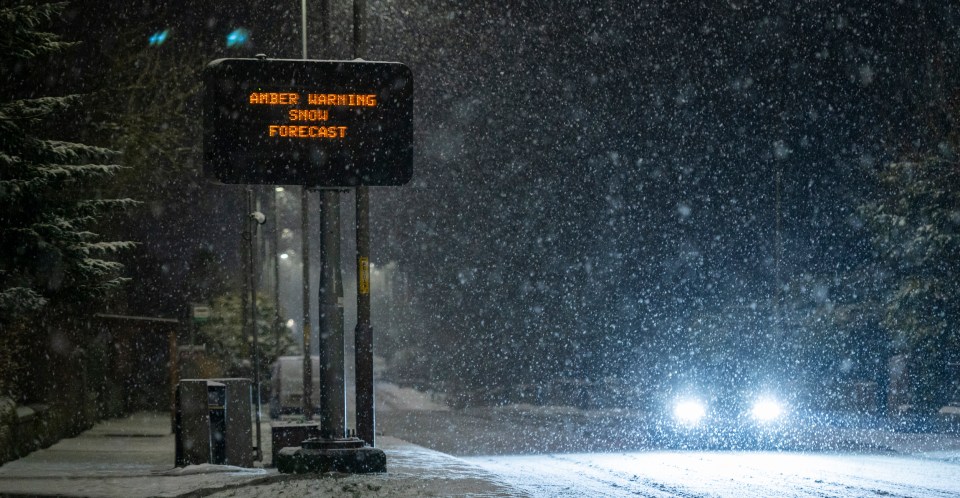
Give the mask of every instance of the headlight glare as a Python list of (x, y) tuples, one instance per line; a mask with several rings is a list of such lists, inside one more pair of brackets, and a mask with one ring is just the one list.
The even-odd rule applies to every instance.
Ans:
[(695, 425), (699, 423), (701, 419), (705, 416), (706, 412), (704, 405), (698, 400), (687, 399), (675, 402), (673, 409), (674, 416), (677, 421), (685, 425)]
[(762, 423), (772, 422), (782, 417), (785, 412), (785, 408), (782, 403), (774, 399), (768, 398), (762, 398), (755, 401), (751, 409), (750, 413), (753, 419)]

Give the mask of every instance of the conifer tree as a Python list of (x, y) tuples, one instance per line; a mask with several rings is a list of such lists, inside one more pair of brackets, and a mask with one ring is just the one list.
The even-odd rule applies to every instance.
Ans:
[[(6, 91), (0, 97), (0, 248), (0, 325), (13, 326), (26, 316), (58, 304), (78, 304), (101, 295), (125, 280), (120, 276), (121, 264), (111, 260), (112, 253), (132, 247), (133, 242), (105, 241), (92, 230), (105, 213), (135, 203), (129, 199), (101, 199), (95, 190), (118, 172), (117, 153), (105, 148), (49, 138), (63, 131), (50, 126), (51, 118), (77, 109), (82, 96), (73, 95), (15, 98)], [(65, 4), (18, 5), (0, 8), (0, 59), (5, 89), (21, 86), (23, 82), (10, 80), (36, 74), (30, 63), (60, 52), (72, 45), (43, 27), (58, 17)]]
[(934, 409), (946, 403), (954, 396), (946, 368), (960, 359), (960, 333), (957, 329), (957, 318), (960, 313), (960, 163), (951, 152), (912, 160), (897, 161), (885, 165), (877, 174), (881, 191), (877, 199), (860, 207), (873, 231), (873, 242), (885, 264), (884, 269), (888, 285), (884, 308), (886, 325), (893, 333), (893, 351), (908, 355), (914, 404), (921, 408)]

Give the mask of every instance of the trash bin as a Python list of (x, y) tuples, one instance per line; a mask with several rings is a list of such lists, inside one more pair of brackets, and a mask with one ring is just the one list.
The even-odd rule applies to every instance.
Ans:
[(250, 379), (185, 379), (178, 383), (176, 393), (175, 432), (175, 465), (179, 467), (207, 463), (252, 467), (253, 461), (250, 415)]
[(226, 385), (222, 383), (211, 381), (207, 381), (207, 399), (210, 433), (210, 457), (209, 462), (216, 464), (226, 464), (226, 454), (225, 447), (227, 431), (226, 428)]
[(225, 393), (224, 430), (223, 446), (224, 464), (244, 467), (253, 467), (255, 453), (254, 448), (252, 410), (252, 380), (245, 378), (218, 378), (210, 380), (226, 385)]

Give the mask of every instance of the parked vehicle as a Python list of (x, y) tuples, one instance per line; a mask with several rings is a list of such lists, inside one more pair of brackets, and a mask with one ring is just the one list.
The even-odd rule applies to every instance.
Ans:
[[(269, 407), (271, 418), (278, 418), (283, 414), (303, 414), (303, 356), (282, 356), (273, 364), (271, 392)], [(320, 395), (319, 356), (312, 356), (312, 390), (311, 401), (315, 408), (315, 412), (319, 411)]]

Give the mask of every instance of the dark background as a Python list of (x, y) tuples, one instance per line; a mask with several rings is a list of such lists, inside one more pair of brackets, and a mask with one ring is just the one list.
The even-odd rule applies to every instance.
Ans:
[[(801, 318), (791, 319), (788, 310), (830, 309), (860, 300), (872, 289), (874, 251), (857, 208), (872, 196), (871, 171), (893, 158), (939, 150), (950, 118), (941, 104), (957, 89), (958, 5), (950, 2), (693, 2), (559, 2), (368, 1), (367, 59), (404, 62), (415, 77), (415, 152), (413, 181), (405, 187), (372, 190), (373, 262), (396, 262), (403, 297), (375, 307), (375, 330), (384, 355), (406, 349), (425, 364), (420, 376), (474, 387), (542, 382), (546, 379), (669, 379), (684, 375), (689, 365), (706, 365), (703, 375), (779, 375), (791, 363), (797, 371), (838, 371), (845, 360), (876, 352), (876, 323), (856, 322), (859, 338), (825, 354)], [(195, 71), (207, 61), (226, 56), (300, 57), (299, 2), (76, 2), (69, 6), (65, 37), (84, 41), (71, 64), (49, 74), (48, 88), (75, 81), (75, 89), (95, 91), (118, 52), (145, 42), (153, 31), (170, 27), (169, 56)], [(210, 186), (198, 174), (199, 147), (181, 194), (183, 216), (172, 222), (163, 214), (139, 221), (133, 229), (162, 274), (153, 279), (170, 288), (148, 305), (173, 312), (183, 309), (174, 283), (190, 274), (197, 250), (209, 251), (228, 272), (236, 270), (237, 189)], [(322, 49), (314, 31), (310, 57), (351, 59), (349, 2), (336, 2), (331, 11), (332, 47)], [(225, 49), (222, 37), (240, 25), (253, 33), (249, 46)], [(311, 3), (311, 26), (318, 27), (317, 12)], [(293, 299), (288, 315), (299, 316)], [(858, 375), (872, 377), (876, 365)]]

